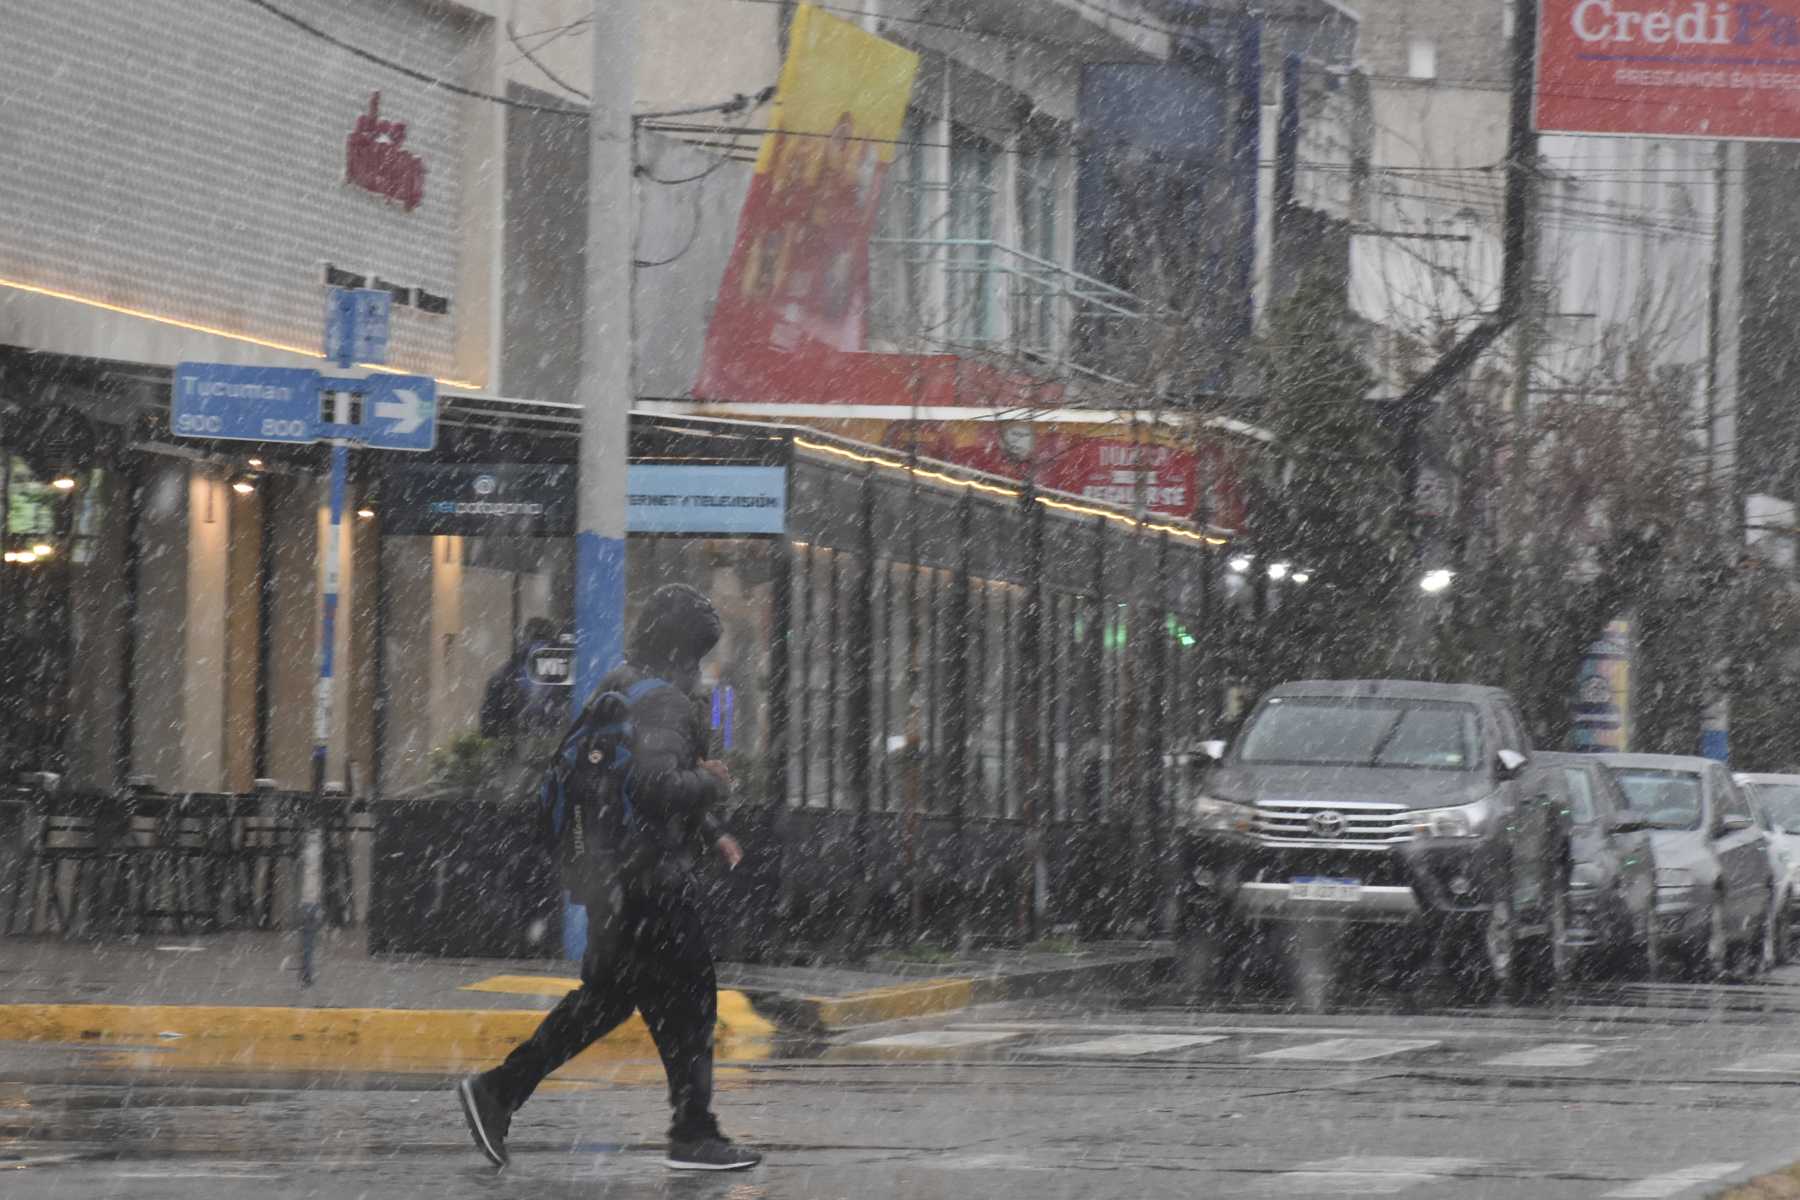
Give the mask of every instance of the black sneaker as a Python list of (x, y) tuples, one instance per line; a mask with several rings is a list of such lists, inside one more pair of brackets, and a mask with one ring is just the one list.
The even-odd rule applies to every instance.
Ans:
[(510, 1128), (511, 1111), (500, 1104), (480, 1075), (466, 1077), (457, 1084), (457, 1095), (471, 1134), (482, 1153), (498, 1167), (506, 1167), (509, 1161), (505, 1140)]
[(762, 1160), (761, 1154), (739, 1146), (721, 1135), (694, 1140), (671, 1141), (663, 1164), (672, 1170), (727, 1171), (747, 1169), (758, 1165)]

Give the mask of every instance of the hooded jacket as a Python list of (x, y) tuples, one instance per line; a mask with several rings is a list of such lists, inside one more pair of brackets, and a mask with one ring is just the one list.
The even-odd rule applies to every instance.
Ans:
[(633, 742), (632, 804), (639, 818), (625, 853), (612, 862), (584, 861), (570, 855), (564, 859), (565, 882), (573, 894), (593, 908), (616, 883), (632, 889), (679, 886), (692, 871), (694, 851), (716, 842), (725, 831), (713, 809), (726, 799), (726, 789), (716, 776), (701, 768), (710, 732), (690, 694), (698, 681), (700, 659), (716, 645), (722, 629), (714, 608), (702, 593), (683, 584), (660, 587), (645, 604), (628, 646), (626, 662), (604, 676), (595, 693), (626, 692), (642, 680), (656, 677), (672, 686), (650, 690), (632, 706)]

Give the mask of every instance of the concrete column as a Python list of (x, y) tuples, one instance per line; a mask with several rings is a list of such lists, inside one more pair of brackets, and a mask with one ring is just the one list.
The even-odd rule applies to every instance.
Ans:
[(139, 593), (139, 638), (135, 660), (132, 774), (147, 775), (156, 785), (166, 788), (183, 787), (182, 736), (185, 702), (184, 676), (187, 573), (188, 466), (178, 461), (147, 459), (144, 471), (144, 491), (140, 530), (142, 544)]
[(253, 786), (260, 615), (260, 553), (267, 485), (249, 496), (228, 490), (232, 518), (226, 569), (225, 604), (225, 652), (227, 664), (224, 699), (224, 786), (231, 791), (247, 791)]
[(440, 539), (421, 537), (388, 538), (380, 550), (384, 557), (384, 581), (390, 613), (381, 650), (390, 702), (383, 778), (385, 792), (391, 794), (421, 785), (428, 777), (427, 757), (433, 746), (431, 725), (433, 664), (437, 651), (433, 596), (433, 553)]
[(104, 475), (99, 503), (100, 523), (89, 546), (90, 556), (87, 563), (68, 568), (74, 571), (71, 601), (73, 608), (73, 649), (69, 699), (71, 724), (67, 740), (70, 776), (79, 787), (108, 789), (123, 781), (114, 779), (116, 720), (122, 683), (125, 608), (124, 554), (128, 499), (124, 476), (110, 469)]
[(226, 619), (227, 573), (234, 494), (226, 482), (210, 471), (195, 468), (189, 472), (186, 615), (184, 634), (185, 674), (183, 681), (182, 760), (179, 787), (195, 790), (221, 790), (225, 785), (225, 732), (227, 668)]

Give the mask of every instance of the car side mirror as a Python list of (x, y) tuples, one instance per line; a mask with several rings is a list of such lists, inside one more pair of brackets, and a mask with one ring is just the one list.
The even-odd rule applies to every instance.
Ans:
[(1742, 814), (1728, 814), (1722, 818), (1719, 827), (1719, 837), (1748, 829), (1754, 826), (1754, 820), (1749, 816)]
[(1200, 751), (1210, 760), (1214, 762), (1222, 761), (1226, 754), (1227, 746), (1226, 741), (1214, 739), (1201, 742)]
[(1500, 749), (1496, 754), (1499, 777), (1504, 780), (1515, 779), (1528, 761), (1524, 755), (1511, 749)]

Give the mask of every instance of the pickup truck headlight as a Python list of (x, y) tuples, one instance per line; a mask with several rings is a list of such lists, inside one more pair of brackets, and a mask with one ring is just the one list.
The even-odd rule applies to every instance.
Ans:
[(1253, 809), (1249, 806), (1202, 795), (1185, 798), (1179, 808), (1189, 828), (1206, 831), (1229, 831), (1247, 833), (1252, 829)]
[(1484, 833), (1493, 813), (1493, 803), (1489, 798), (1470, 804), (1445, 808), (1422, 810), (1412, 814), (1415, 835), (1423, 837), (1450, 838), (1478, 837)]
[(1656, 888), (1668, 890), (1685, 889), (1694, 885), (1695, 879), (1692, 871), (1680, 868), (1655, 868)]

